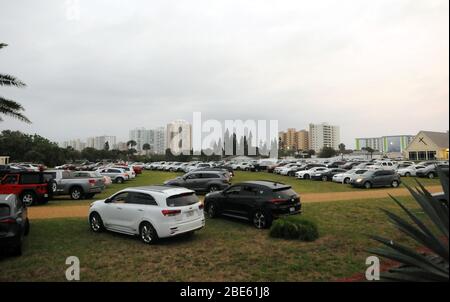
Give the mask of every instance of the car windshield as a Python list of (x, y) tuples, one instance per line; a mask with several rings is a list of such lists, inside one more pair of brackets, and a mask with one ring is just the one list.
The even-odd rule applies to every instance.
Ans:
[(168, 207), (179, 207), (188, 206), (197, 203), (199, 200), (195, 193), (191, 192), (187, 193), (185, 193), (172, 196), (168, 197), (166, 201)]

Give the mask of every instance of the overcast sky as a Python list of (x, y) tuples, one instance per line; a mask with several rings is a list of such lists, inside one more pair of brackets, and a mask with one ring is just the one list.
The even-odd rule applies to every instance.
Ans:
[(127, 140), (129, 129), (136, 127), (158, 127), (176, 119), (192, 120), (192, 111), (201, 111), (204, 119), (278, 119), (280, 130), (290, 127), (305, 129), (310, 122), (327, 122), (341, 126), (341, 139), (349, 147), (354, 147), (354, 138), (401, 134), (415, 134), (420, 130), (447, 131), (449, 121), (449, 0), (320, 0), (316, 1), (210, 0), (171, 1), (91, 0), (38, 0), (0, 0), (0, 41), (10, 45), (0, 51), (0, 72), (17, 76), (29, 86), (24, 89), (0, 87), (0, 95), (21, 102), (33, 123), (28, 125), (6, 118), (0, 125), (0, 130), (11, 129), (40, 134), (56, 141), (106, 134)]

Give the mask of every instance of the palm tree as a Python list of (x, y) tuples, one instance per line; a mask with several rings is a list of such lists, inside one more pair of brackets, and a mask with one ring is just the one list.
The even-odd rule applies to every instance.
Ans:
[(130, 150), (130, 148), (134, 148), (137, 144), (137, 142), (133, 140), (129, 140), (127, 143), (127, 146)]
[[(29, 119), (25, 116), (23, 114), (21, 111), (24, 111), (24, 108), (18, 103), (12, 100), (5, 99), (0, 95), (0, 114), (7, 115), (5, 116), (10, 116), (19, 120), (27, 123), (31, 123)], [(27, 85), (13, 76), (6, 74), (0, 74), (0, 86), (7, 86), (24, 87)], [(4, 43), (0, 43), (0, 49), (8, 45)], [(0, 122), (2, 119), (0, 116)]]
[(148, 156), (148, 152), (151, 148), (150, 144), (149, 143), (145, 143), (142, 148), (146, 151), (146, 156)]

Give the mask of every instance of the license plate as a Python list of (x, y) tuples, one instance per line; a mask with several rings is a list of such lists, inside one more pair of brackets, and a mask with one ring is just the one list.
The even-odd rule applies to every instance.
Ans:
[(290, 207), (289, 211), (290, 209), (290, 212), (295, 212), (295, 207)]
[(187, 211), (186, 214), (187, 217), (190, 217), (194, 215), (194, 211)]

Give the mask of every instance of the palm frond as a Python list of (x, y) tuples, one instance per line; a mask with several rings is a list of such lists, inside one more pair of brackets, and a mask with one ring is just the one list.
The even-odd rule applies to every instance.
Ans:
[(10, 75), (4, 74), (0, 74), (0, 86), (9, 86), (24, 87), (27, 85), (15, 77)]
[(21, 111), (24, 111), (24, 108), (18, 103), (14, 101), (6, 99), (0, 96), (0, 114), (4, 114), (4, 115), (12, 117), (24, 122), (28, 123), (32, 123), (31, 122), (26, 116), (21, 113)]
[(0, 49), (4, 47), (7, 47), (9, 45), (5, 43), (0, 43)]

